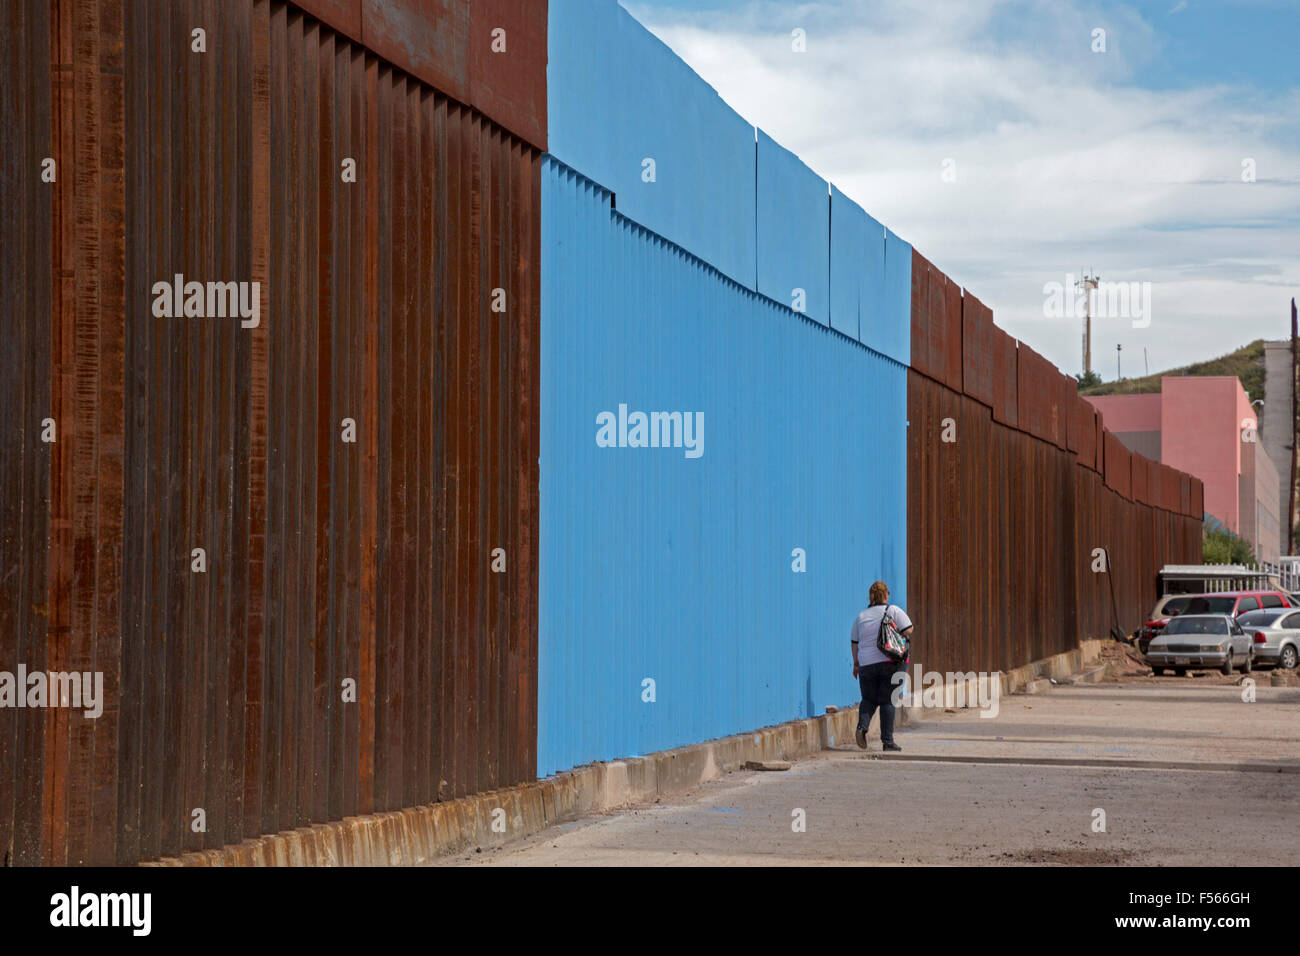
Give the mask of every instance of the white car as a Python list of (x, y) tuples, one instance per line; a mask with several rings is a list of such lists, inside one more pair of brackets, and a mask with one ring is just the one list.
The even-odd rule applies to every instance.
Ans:
[(1244, 672), (1251, 673), (1253, 662), (1253, 637), (1246, 634), (1235, 618), (1227, 614), (1189, 614), (1172, 618), (1158, 636), (1151, 640), (1145, 657), (1156, 675), (1168, 670), (1180, 676), (1192, 669), (1217, 669), (1227, 676), (1233, 673), (1234, 665), (1240, 664)]
[(1293, 608), (1278, 609), (1263, 609), (1249, 612), (1239, 617), (1238, 622), (1252, 640), (1255, 662), (1273, 664), (1282, 669), (1295, 669), (1300, 661), (1300, 611)]

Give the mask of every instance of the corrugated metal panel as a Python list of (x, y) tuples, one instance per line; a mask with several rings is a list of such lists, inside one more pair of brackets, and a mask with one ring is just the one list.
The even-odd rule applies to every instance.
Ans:
[[(0, 394), (31, 394), (13, 407), (49, 408), (61, 428), (48, 475), (50, 532), (25, 562), (50, 624), (20, 619), (27, 663), (105, 672), (105, 696), (119, 705), (93, 722), (63, 708), (41, 714), (43, 735), (17, 738), (19, 771), (30, 799), (4, 814), (21, 862), (122, 864), (372, 810), (392, 809), (530, 779), (535, 769), (535, 673), (540, 155), (531, 147), (281, 2), (58, 0), (45, 23), (43, 4), (24, 7), (26, 44), (52, 51), (51, 63), (30, 62), (55, 92), (53, 143), (4, 144), (4, 158), (53, 154), (61, 175), (32, 199), (26, 235), (54, 253), (45, 283), (35, 259), (29, 316), (53, 315), (46, 331), (33, 318), (21, 383), (4, 364)], [(260, 324), (243, 329), (238, 318), (155, 315), (155, 282), (259, 282)], [(5, 457), (0, 473), (34, 509), (29, 530), (41, 534), (38, 459), (16, 468)], [(52, 119), (24, 68), (35, 134)], [(187, 53), (194, 22), (208, 30), (206, 56)], [(192, 807), (206, 809), (207, 833), (188, 827)], [(507, 571), (491, 573), (492, 548), (505, 549)], [(357, 182), (341, 180), (343, 158), (357, 159)], [(191, 549), (206, 550), (206, 572), (191, 571)], [(343, 678), (357, 680), (356, 703), (341, 700)], [(344, 419), (355, 421), (357, 442), (343, 441)], [(505, 312), (492, 311), (493, 289), (502, 289)], [(36, 308), (54, 287), (53, 309)]]
[(960, 287), (914, 250), (913, 258), (911, 327), (912, 331), (911, 368), (959, 391), (962, 386), (963, 364), (962, 341), (962, 295)]
[(918, 373), (935, 378), (935, 369), (931, 359), (932, 349), (930, 319), (930, 304), (932, 264), (913, 247), (913, 262), (911, 274), (910, 345), (911, 343), (909, 366)]
[[(48, 414), (59, 428), (58, 441), (49, 446), (48, 540), (29, 543), (45, 550), (46, 596), (36, 607), (46, 610), (45, 665), (51, 671), (103, 672), (106, 700), (118, 697), (117, 649), (122, 636), (117, 618), (122, 520), (122, 240), (113, 227), (121, 220), (122, 144), (121, 99), (120, 4), (64, 3), (25, 9), (29, 40), (46, 35), (52, 111), (50, 135), (42, 153), (56, 159), (58, 180), (42, 187), (52, 192), (50, 340), (48, 369), (32, 370), (47, 381)], [(39, 862), (50, 866), (88, 862), (93, 850), (88, 820), (110, 816), (114, 807), (116, 713), (89, 720), (80, 710), (58, 708), (21, 719), (46, 721), (42, 766), (23, 785), (42, 775)], [(22, 180), (39, 173), (39, 161), (21, 173)], [(40, 412), (24, 426), (38, 425)]]
[(542, 150), (547, 149), (547, 30), (548, 10), (546, 0), (471, 0), (470, 5), (469, 57), (470, 77), (470, 105), (501, 126)]
[(927, 298), (927, 312), (925, 318), (928, 328), (929, 345), (928, 366), (930, 373), (938, 382), (951, 386), (949, 379), (949, 354), (951, 349), (950, 328), (948, 321), (949, 297), (949, 281), (946, 275), (932, 264), (929, 270), (929, 290)]
[(861, 341), (903, 365), (909, 364), (911, 353), (911, 301), (913, 253), (910, 245), (886, 228), (884, 285), (877, 300), (877, 308), (872, 312), (870, 324), (864, 323)]
[(1203, 482), (1198, 478), (1192, 477), (1191, 500), (1191, 516), (1199, 520), (1203, 518), (1204, 510), (1204, 489)]
[(1075, 426), (1074, 431), (1077, 441), (1078, 464), (1096, 471), (1096, 452), (1097, 436), (1096, 413), (1095, 408), (1081, 396), (1075, 396)]
[(1052, 410), (1052, 418), (1056, 444), (1064, 450), (1073, 450), (1071, 444), (1071, 432), (1073, 401), (1078, 389), (1077, 381), (1071, 376), (1061, 372), (1053, 366), (1057, 387), (1054, 393), (1054, 404)]
[(994, 356), (993, 351), (993, 324), (992, 311), (967, 290), (963, 297), (962, 320), (963, 376), (963, 392), (991, 409), (993, 405)]
[(994, 360), (993, 393), (993, 416), (996, 421), (1011, 427), (1017, 427), (1019, 418), (1018, 411), (1018, 350), (1016, 340), (995, 325), (992, 336)]
[[(67, 189), (76, 168), (69, 163), (57, 169), (62, 186), (42, 182), (42, 160), (49, 155), (63, 115), (61, 101), (51, 102), (51, 31), (47, 0), (13, 0), (0, 18), (0, 62), (5, 66), (0, 88), (0, 177), (5, 193), (0, 206), (0, 230), (5, 246), (0, 259), (0, 327), (4, 328), (5, 346), (0, 352), (0, 556), (0, 669), (13, 671), (20, 662), (31, 672), (47, 669), (47, 541), (49, 537), (51, 462), (60, 445), (43, 442), (44, 421), (62, 396), (52, 388), (51, 367), (66, 327), (61, 312), (61, 285), (52, 262), (63, 250), (52, 242), (51, 195), (54, 188)], [(0, 707), (0, 857), (7, 866), (41, 864), (43, 807), (46, 799), (44, 757), (48, 735), (55, 728), (46, 711)], [(69, 439), (70, 413), (57, 421), (59, 440)]]
[(864, 314), (868, 316), (877, 308), (877, 301), (884, 284), (885, 236), (883, 227), (838, 189), (832, 186), (830, 204), (830, 326), (862, 342), (861, 325)]
[(757, 134), (756, 222), (757, 234), (757, 291), (784, 305), (795, 308), (822, 324), (829, 324), (830, 296), (830, 208), (828, 184), (790, 152), (779, 145), (760, 129)]
[(1063, 375), (1063, 385), (1061, 405), (1061, 412), (1065, 425), (1067, 450), (1078, 453), (1081, 445), (1080, 420), (1077, 407), (1079, 397), (1077, 380), (1068, 375)]
[(1018, 428), (1061, 447), (1065, 447), (1064, 418), (1061, 407), (1062, 386), (1060, 373), (1053, 365), (1022, 341), (1018, 348), (1017, 365)]
[[(615, 193), (617, 210), (687, 250), (750, 289), (756, 288), (755, 130), (665, 45), (615, 3), (555, 0), (549, 6), (548, 112), (550, 153)], [(648, 182), (646, 160), (653, 160), (654, 180)]]
[(1038, 353), (1021, 340), (1018, 344), (1017, 364), (1018, 428), (1035, 437), (1050, 440), (1047, 409), (1050, 403), (1050, 397), (1047, 392), (1047, 362)]
[(1104, 414), (1098, 410), (1095, 415), (1096, 431), (1096, 469), (1099, 474), (1105, 476), (1105, 455), (1106, 449), (1105, 436), (1107, 432), (1104, 425)]
[(958, 392), (962, 390), (963, 368), (962, 322), (962, 288), (955, 282), (946, 278), (944, 308), (942, 319), (945, 326), (943, 365), (944, 371), (943, 381), (951, 389)]
[(1131, 468), (1131, 496), (1134, 501), (1149, 506), (1151, 502), (1148, 491), (1149, 460), (1137, 453), (1132, 453), (1130, 462)]
[(830, 237), (831, 326), (902, 364), (910, 361), (912, 251), (910, 246), (888, 230), (832, 186)]
[[(905, 451), (905, 368), (728, 280), (717, 271), (611, 210), (608, 192), (554, 160), (547, 159), (543, 195), (542, 491), (538, 773), (543, 774), (592, 760), (630, 755), (759, 727), (856, 701), (858, 690), (845, 665), (849, 629), (872, 580), (884, 577), (905, 602), (906, 476), (904, 468), (861, 469), (862, 456), (901, 462)], [(598, 415), (621, 407), (631, 411), (703, 413), (704, 454), (690, 459), (683, 448), (597, 447)], [(792, 571), (796, 547), (806, 554), (807, 572)], [(642, 700), (646, 679), (655, 681), (655, 702)], [(771, 387), (797, 369), (798, 385)]]
[(1161, 463), (1161, 505), (1165, 510), (1176, 512), (1180, 510), (1181, 500), (1181, 473), (1170, 466)]
[(1106, 485), (1122, 497), (1127, 499), (1131, 497), (1131, 453), (1113, 433), (1105, 431), (1105, 477)]

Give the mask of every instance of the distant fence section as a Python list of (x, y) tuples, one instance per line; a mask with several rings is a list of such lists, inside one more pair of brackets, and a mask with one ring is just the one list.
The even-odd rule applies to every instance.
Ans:
[(1002, 671), (1076, 647), (1080, 638), (1106, 636), (1114, 626), (1127, 635), (1141, 625), (1157, 598), (1157, 573), (1162, 565), (1200, 563), (1202, 482), (1127, 450), (1102, 424), (1101, 417), (1077, 392), (1077, 384), (1026, 344), (1016, 342), (992, 324), (992, 312), (917, 253), (913, 265), (912, 334), (913, 358), (908, 380), (908, 591), (918, 635), (916, 658), (925, 668)]

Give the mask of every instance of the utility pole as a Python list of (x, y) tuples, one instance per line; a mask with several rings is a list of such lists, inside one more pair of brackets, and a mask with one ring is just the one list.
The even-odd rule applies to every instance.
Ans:
[(1085, 274), (1083, 278), (1076, 282), (1076, 289), (1084, 289), (1086, 308), (1082, 347), (1082, 359), (1085, 378), (1091, 371), (1091, 322), (1092, 292), (1097, 289), (1100, 276)]
[(1122, 350), (1122, 344), (1117, 343), (1116, 347), (1117, 351), (1117, 381), (1122, 380), (1120, 354)]
[(1149, 370), (1148, 351), (1146, 346), (1143, 347), (1144, 357), (1144, 374), (1149, 377)]

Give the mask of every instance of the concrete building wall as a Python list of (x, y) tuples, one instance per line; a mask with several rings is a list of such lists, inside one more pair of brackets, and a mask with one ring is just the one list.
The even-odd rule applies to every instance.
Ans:
[(1097, 396), (1086, 399), (1103, 414), (1106, 428), (1117, 435), (1130, 432), (1159, 432), (1162, 426), (1162, 395), (1159, 393)]
[(1262, 445), (1257, 442), (1242, 444), (1242, 473), (1240, 479), (1240, 505), (1242, 512), (1242, 535), (1250, 540), (1258, 559), (1273, 562), (1279, 557), (1281, 540), (1286, 533), (1280, 524), (1277, 506), (1279, 481), (1277, 471)]
[(1155, 461), (1161, 461), (1161, 393), (1150, 394), (1101, 396), (1088, 398), (1089, 402), (1102, 412), (1106, 426), (1129, 450)]
[[(1287, 511), (1290, 504), (1288, 491), (1292, 452), (1294, 413), (1291, 345), (1289, 341), (1265, 342), (1265, 405), (1260, 416), (1260, 437), (1263, 448), (1275, 468), (1278, 478), (1278, 492), (1276, 505), (1280, 531), (1279, 539), (1284, 542), (1286, 535)], [(1289, 544), (1283, 549), (1288, 553), (1295, 551)]]
[(1201, 478), (1204, 483), (1204, 509), (1219, 518), (1233, 533), (1239, 533), (1240, 519), (1238, 476), (1241, 468), (1241, 446), (1240, 421), (1251, 412), (1249, 403), (1237, 377), (1170, 376), (1162, 378), (1161, 426), (1162, 462)]

